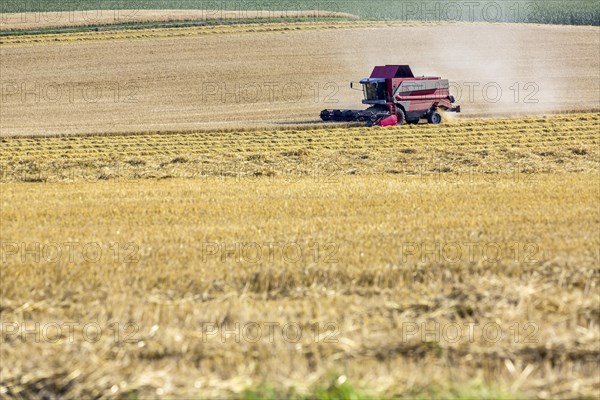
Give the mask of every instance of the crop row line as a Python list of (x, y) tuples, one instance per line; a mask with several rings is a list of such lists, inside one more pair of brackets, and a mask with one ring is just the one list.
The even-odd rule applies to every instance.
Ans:
[(368, 148), (375, 149), (387, 146), (402, 147), (428, 147), (442, 145), (447, 148), (454, 146), (489, 146), (493, 147), (518, 145), (523, 146), (532, 145), (566, 145), (570, 144), (587, 145), (598, 144), (600, 139), (597, 132), (584, 135), (559, 138), (545, 138), (541, 140), (529, 137), (521, 137), (509, 139), (483, 140), (479, 138), (457, 139), (451, 141), (431, 140), (424, 138), (398, 138), (398, 140), (377, 140), (373, 139), (362, 141), (350, 138), (334, 140), (293, 141), (280, 141), (273, 143), (265, 141), (261, 142), (248, 142), (233, 140), (224, 140), (172, 142), (148, 144), (131, 142), (121, 143), (105, 143), (83, 144), (75, 146), (50, 146), (28, 145), (24, 146), (14, 145), (2, 146), (4, 154), (17, 153), (27, 154), (32, 153), (38, 154), (53, 153), (75, 154), (79, 152), (89, 152), (112, 153), (125, 149), (129, 152), (134, 151), (165, 151), (170, 149), (187, 150), (191, 151), (206, 150), (213, 151), (217, 150), (250, 149), (258, 149), (264, 151), (270, 151), (280, 148), (290, 148), (290, 146), (301, 146), (305, 148), (318, 148), (326, 146), (331, 146), (349, 148)]
[(286, 136), (275, 137), (261, 136), (259, 132), (253, 136), (216, 135), (206, 136), (189, 135), (175, 136), (111, 136), (100, 139), (96, 138), (82, 137), (75, 141), (65, 138), (40, 138), (36, 140), (15, 138), (3, 139), (1, 143), (3, 148), (24, 148), (31, 146), (46, 148), (61, 148), (68, 149), (84, 146), (88, 147), (113, 145), (114, 146), (141, 145), (167, 145), (173, 143), (184, 142), (188, 144), (243, 143), (254, 143), (262, 145), (270, 143), (282, 143), (305, 142), (316, 143), (330, 141), (346, 141), (379, 142), (383, 140), (406, 141), (415, 140), (433, 142), (446, 142), (450, 139), (457, 140), (475, 138), (481, 140), (496, 139), (517, 139), (523, 137), (533, 141), (541, 139), (570, 140), (574, 138), (587, 138), (591, 135), (597, 137), (598, 126), (588, 125), (576, 130), (564, 130), (560, 129), (551, 131), (541, 128), (531, 129), (525, 132), (511, 130), (493, 135), (475, 135), (464, 132), (459, 135), (448, 137), (447, 132), (440, 132), (436, 135), (429, 135), (412, 133), (407, 135), (397, 132), (386, 134), (374, 131), (373, 134), (357, 135), (350, 134), (329, 135), (319, 132), (320, 135)]

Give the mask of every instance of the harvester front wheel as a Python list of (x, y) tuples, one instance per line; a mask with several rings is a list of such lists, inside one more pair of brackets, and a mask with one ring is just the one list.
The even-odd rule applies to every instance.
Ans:
[(402, 109), (398, 108), (397, 111), (397, 116), (398, 120), (397, 125), (403, 125), (405, 122), (406, 124), (406, 117), (405, 113)]
[(432, 111), (428, 116), (428, 122), (432, 124), (440, 124), (442, 120), (442, 119), (441, 115), (436, 111)]

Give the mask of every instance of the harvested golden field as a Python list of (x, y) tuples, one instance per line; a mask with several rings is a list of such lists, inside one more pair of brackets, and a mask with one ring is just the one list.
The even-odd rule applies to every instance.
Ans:
[(600, 113), (519, 118), (454, 120), (443, 126), (418, 125), (387, 128), (239, 131), (3, 138), (1, 155), (2, 303), (1, 390), (5, 397), (195, 397), (208, 398), (305, 396), (343, 398), (349, 395), (385, 397), (594, 398), (600, 394), (599, 372), (600, 194), (598, 171)]
[(280, 128), (289, 123), (317, 122), (320, 110), (327, 108), (361, 107), (361, 93), (350, 90), (348, 83), (369, 75), (374, 64), (409, 63), (417, 75), (439, 75), (452, 80), (454, 94), (462, 105), (465, 116), (587, 110), (598, 107), (600, 58), (597, 51), (600, 41), (597, 27), (547, 26), (507, 24), (416, 23), (358, 21), (204, 27), (6, 37), (0, 39), (0, 60), (2, 97), (0, 135), (32, 135), (229, 129), (250, 128)]
[[(512, 24), (330, 21), (110, 30), (64, 34), (14, 34), (5, 29), (38, 29), (34, 26), (5, 26), (10, 16), (1, 15), (0, 58), (0, 398), (238, 398), (242, 399), (493, 398), (600, 398), (600, 38), (597, 27)], [(347, 85), (369, 75), (374, 65), (409, 63), (416, 75), (434, 75), (449, 79), (463, 114), (445, 114), (443, 125), (418, 124), (379, 128), (320, 123), (319, 114), (323, 108), (361, 108), (362, 95)], [(149, 11), (138, 14), (140, 23), (166, 19), (164, 13)], [(198, 18), (183, 9), (167, 16), (171, 21)], [(69, 22), (76, 26), (89, 23), (88, 19)], [(99, 23), (111, 23), (109, 13)]]
[(462, 180), (473, 174), (487, 174), (491, 178), (511, 174), (524, 178), (540, 173), (596, 173), (598, 166), (600, 113), (581, 113), (521, 118), (448, 120), (445, 125), (409, 125), (387, 128), (340, 128), (333, 126), (318, 129), (253, 131), (200, 131), (122, 135), (42, 137), (16, 137), (0, 139), (3, 151), (0, 156), (1, 178), (3, 182), (67, 182), (132, 179), (197, 178), (214, 176), (228, 178), (262, 177), (283, 177), (291, 181), (306, 176), (326, 180), (343, 175), (444, 175)]

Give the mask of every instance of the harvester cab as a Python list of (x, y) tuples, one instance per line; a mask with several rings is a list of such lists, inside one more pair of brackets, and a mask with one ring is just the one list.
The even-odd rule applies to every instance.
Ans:
[[(366, 122), (368, 126), (377, 125), (386, 126), (407, 123), (417, 123), (422, 119), (426, 119), (430, 123), (438, 124), (442, 120), (439, 110), (454, 112), (460, 112), (460, 106), (453, 106), (455, 99), (449, 93), (449, 81), (438, 77), (415, 77), (408, 65), (388, 65), (375, 67), (370, 77), (360, 80), (364, 97), (361, 103), (372, 106), (365, 110), (322, 110), (321, 119), (325, 121)], [(353, 82), (350, 88), (354, 88)]]
[(360, 83), (363, 87), (364, 99), (362, 104), (386, 104), (388, 100), (387, 96), (386, 85), (386, 80), (379, 78), (368, 78), (360, 81)]

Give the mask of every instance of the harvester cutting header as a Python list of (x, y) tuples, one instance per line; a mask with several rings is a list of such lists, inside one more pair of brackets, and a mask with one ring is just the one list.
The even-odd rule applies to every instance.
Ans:
[[(377, 125), (382, 126), (400, 125), (404, 123), (418, 123), (422, 118), (433, 124), (439, 124), (442, 119), (438, 111), (460, 112), (460, 106), (453, 106), (455, 99), (449, 92), (449, 81), (438, 77), (415, 77), (408, 65), (387, 65), (375, 67), (370, 77), (360, 81), (364, 95), (362, 103), (372, 106), (365, 110), (323, 110), (320, 118), (325, 121), (364, 122), (369, 126)], [(350, 87), (354, 88), (353, 82)]]

